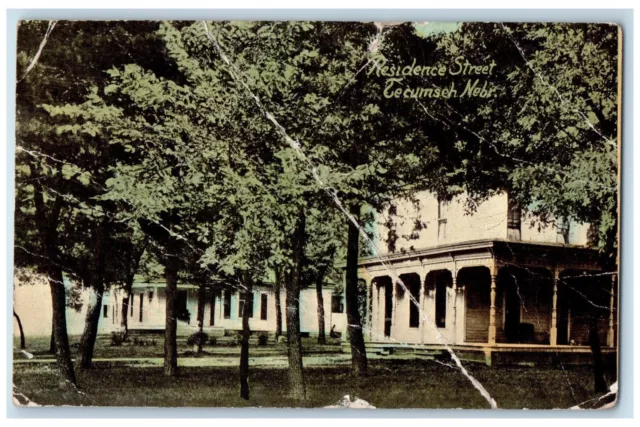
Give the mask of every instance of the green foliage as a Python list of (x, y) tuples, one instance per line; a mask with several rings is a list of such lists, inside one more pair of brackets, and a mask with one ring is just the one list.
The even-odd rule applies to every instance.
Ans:
[[(299, 216), (306, 216), (305, 282), (326, 274), (334, 283), (342, 280), (333, 265), (345, 257), (346, 219), (333, 198), (334, 192), (345, 208), (362, 206), (361, 222), (370, 223), (375, 212), (388, 209), (396, 198), (409, 198), (426, 189), (446, 198), (464, 191), (470, 195), (469, 208), (497, 192), (512, 191), (544, 221), (560, 216), (597, 224), (601, 249), (613, 252), (617, 227), (617, 27), (586, 24), (405, 24), (386, 26), (365, 23), (281, 22), (164, 22), (131, 25), (126, 23), (61, 23), (52, 35), (39, 63), (19, 86), (16, 212), (16, 243), (24, 249), (16, 259), (22, 265), (38, 265), (44, 242), (35, 236), (36, 194), (41, 194), (47, 216), (60, 204), (63, 212), (58, 223), (60, 262), (71, 275), (86, 276), (82, 268), (91, 258), (99, 224), (111, 230), (107, 250), (116, 257), (106, 265), (110, 282), (124, 281), (120, 267), (144, 240), (147, 250), (143, 263), (157, 278), (166, 262), (177, 260), (183, 279), (210, 285), (265, 281), (276, 268), (290, 271), (293, 266), (292, 234)], [(372, 62), (383, 58), (394, 64), (449, 62), (462, 55), (471, 61), (496, 60), (497, 97), (481, 100), (470, 98), (422, 102), (383, 98), (384, 80), (367, 75)], [(24, 70), (47, 25), (27, 22), (21, 27), (18, 68)], [(102, 57), (86, 47), (90, 41), (110, 54)], [(425, 84), (420, 77), (409, 77), (406, 85)], [(218, 44), (232, 65), (219, 55)], [(372, 253), (366, 244), (361, 254)], [(429, 83), (444, 83), (435, 77)]]
[(201, 346), (205, 345), (209, 341), (209, 337), (206, 333), (201, 331), (197, 331), (189, 336), (187, 339), (187, 345), (190, 346)]
[(457, 176), (461, 185), (476, 201), (501, 191), (508, 191), (517, 196), (522, 206), (537, 206), (532, 212), (544, 222), (559, 218), (570, 218), (575, 221), (596, 224), (599, 247), (610, 260), (615, 256), (617, 227), (618, 165), (617, 127), (618, 85), (618, 27), (606, 24), (494, 24), (464, 23), (460, 30), (445, 35), (438, 40), (433, 60), (448, 63), (461, 55), (472, 63), (491, 59), (496, 61), (496, 75), (490, 79), (498, 88), (496, 97), (476, 102), (457, 99), (436, 102), (430, 110), (435, 117), (450, 125), (448, 140), (457, 141), (455, 156), (462, 159)]

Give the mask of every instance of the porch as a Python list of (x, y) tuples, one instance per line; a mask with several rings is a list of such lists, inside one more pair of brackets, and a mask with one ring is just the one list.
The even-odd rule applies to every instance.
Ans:
[[(456, 344), (448, 346), (462, 362), (470, 362), (481, 363), (489, 365), (554, 366), (587, 365), (591, 364), (593, 355), (589, 346), (562, 345), (522, 344), (500, 343), (491, 346), (483, 343), (468, 343), (460, 345)], [(411, 354), (428, 359), (437, 359), (452, 365), (451, 359), (447, 346), (440, 344), (424, 344), (394, 343), (386, 341), (376, 342), (367, 341), (366, 346), (367, 354), (374, 354), (386, 356)], [(617, 349), (610, 347), (601, 347), (602, 356), (608, 366), (615, 366), (617, 362)], [(348, 351), (348, 342), (344, 341), (343, 346), (343, 351)]]
[[(616, 353), (616, 274), (599, 271), (594, 250), (574, 246), (500, 241), (493, 240), (460, 244), (390, 256), (384, 262), (373, 258), (361, 261), (360, 276), (367, 284), (367, 307), (364, 325), (368, 351), (396, 349), (391, 351), (431, 351), (450, 347), (471, 360), (484, 361), (490, 364), (497, 361), (543, 359), (550, 363), (558, 359), (590, 359), (592, 341), (596, 339), (604, 354)], [(390, 264), (397, 277), (394, 283), (388, 268)]]

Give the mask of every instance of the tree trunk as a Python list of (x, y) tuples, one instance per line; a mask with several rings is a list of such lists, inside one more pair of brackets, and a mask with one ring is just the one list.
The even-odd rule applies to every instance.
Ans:
[(276, 328), (275, 337), (277, 342), (279, 337), (282, 336), (282, 320), (281, 299), (282, 279), (282, 271), (279, 267), (275, 269), (275, 294), (276, 316)]
[[(364, 376), (367, 372), (367, 359), (364, 338), (362, 328), (362, 322), (358, 306), (358, 276), (357, 271), (358, 267), (359, 247), (359, 229), (348, 219), (348, 230), (345, 295), (348, 329), (348, 333), (351, 347), (352, 361), (352, 374), (356, 377)], [(351, 207), (350, 212), (354, 218), (359, 219), (360, 205)]]
[[(197, 320), (198, 332), (202, 333), (204, 325), (204, 316), (205, 308), (206, 300), (205, 302), (206, 293), (206, 289), (204, 285), (200, 284), (198, 291), (198, 299), (197, 316)], [(202, 340), (198, 338), (197, 343), (197, 354), (202, 354)]]
[(177, 319), (176, 304), (177, 288), (178, 270), (174, 260), (170, 259), (166, 261), (165, 269), (166, 291), (166, 306), (165, 329), (164, 352), (164, 375), (169, 376), (177, 376), (178, 372), (177, 361)]
[(25, 338), (23, 328), (20, 317), (17, 314), (14, 309), (13, 314), (14, 318), (15, 317), (18, 324), (19, 331), (20, 335), (20, 346), (21, 350), (26, 348)]
[(123, 298), (122, 310), (123, 310), (121, 322), (121, 325), (124, 330), (125, 338), (128, 334), (128, 319), (130, 314), (129, 311), (133, 305), (132, 300), (133, 294), (132, 289), (136, 274), (138, 270), (141, 260), (146, 248), (147, 242), (146, 237), (136, 252), (136, 245), (132, 244), (132, 249), (130, 253), (130, 257), (128, 258), (127, 271), (128, 269), (125, 286), (125, 291), (127, 295), (127, 299)]
[(324, 274), (320, 274), (317, 279), (316, 283), (317, 305), (318, 329), (318, 345), (326, 345), (325, 322), (324, 299), (322, 290), (323, 286)]
[(52, 325), (50, 338), (50, 342), (49, 353), (52, 354), (56, 354), (55, 335), (55, 316), (52, 316)]
[(300, 281), (304, 251), (305, 241), (305, 220), (304, 213), (301, 214), (296, 224), (293, 239), (293, 252), (294, 264), (292, 274), (289, 275), (285, 283), (286, 289), (286, 316), (288, 347), (288, 359), (289, 367), (288, 372), (291, 397), (296, 400), (306, 400), (306, 392), (303, 371), (302, 348), (300, 333), (300, 311), (299, 307), (300, 295)]
[(92, 361), (95, 345), (100, 317), (104, 290), (104, 285), (98, 285), (93, 288), (95, 296), (95, 301), (92, 305), (90, 300), (85, 320), (85, 325), (78, 352), (76, 359), (76, 365), (77, 369), (90, 369), (92, 366)]
[(125, 338), (128, 333), (128, 322), (129, 310), (129, 306), (131, 299), (131, 290), (125, 290), (127, 297), (123, 297), (122, 301), (121, 312), (121, 326), (124, 332)]
[(242, 318), (242, 335), (240, 361), (240, 397), (248, 401), (250, 395), (249, 384), (248, 380), (249, 376), (249, 343), (250, 333), (249, 320), (250, 316), (249, 303), (252, 292), (252, 280), (244, 280), (245, 289), (244, 294), (244, 300)]
[(77, 382), (70, 351), (67, 331), (66, 314), (66, 295), (62, 272), (59, 268), (53, 266), (49, 268), (49, 282), (52, 296), (53, 324), (56, 352), (56, 357), (58, 366), (63, 379), (67, 382), (75, 387), (77, 386)]
[(594, 313), (591, 317), (589, 327), (589, 340), (593, 358), (594, 388), (595, 393), (606, 393), (608, 390), (604, 375), (604, 363), (602, 358), (600, 341), (598, 331), (598, 318)]
[[(62, 270), (57, 262), (58, 258), (58, 247), (57, 243), (58, 237), (57, 228), (64, 203), (64, 199), (59, 195), (54, 199), (51, 209), (46, 209), (44, 201), (42, 184), (36, 179), (34, 183), (34, 198), (36, 223), (37, 230), (46, 255), (47, 265), (43, 268), (48, 277), (52, 298), (52, 334), (54, 339), (55, 351), (58, 366), (62, 379), (74, 387), (78, 387), (69, 346), (66, 319), (66, 292), (63, 277)], [(40, 176), (39, 172), (30, 163), (29, 167), (33, 177), (36, 178)]]

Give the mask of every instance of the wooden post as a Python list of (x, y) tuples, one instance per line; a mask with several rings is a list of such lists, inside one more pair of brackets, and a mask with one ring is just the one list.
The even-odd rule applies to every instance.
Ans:
[[(391, 332), (389, 338), (392, 338), (394, 330), (395, 330), (395, 325), (397, 325), (397, 293), (398, 283), (394, 280), (392, 278), (392, 314), (391, 319), (392, 317), (391, 326)], [(401, 281), (399, 274), (398, 277)]]
[(370, 287), (371, 285), (371, 307), (370, 322), (371, 320), (370, 329), (370, 340), (377, 340), (377, 333), (378, 303), (377, 305), (378, 299), (378, 292), (375, 279), (372, 277)]
[(458, 293), (456, 271), (454, 270), (451, 272), (452, 276), (452, 280), (453, 302), (453, 343), (457, 343), (457, 305)]
[(558, 291), (558, 287), (559, 275), (560, 271), (556, 266), (553, 271), (553, 287), (552, 308), (552, 312), (550, 334), (550, 346), (557, 346), (557, 311)]
[(614, 324), (615, 316), (614, 318), (615, 304), (615, 295), (617, 274), (614, 273), (612, 276), (611, 285), (610, 305), (609, 310), (610, 308), (609, 319), (609, 327), (607, 335), (607, 347), (615, 347), (615, 333)]
[(362, 321), (364, 330), (364, 334), (365, 341), (371, 341), (372, 337), (372, 324), (373, 326), (372, 317), (373, 306), (372, 295), (372, 291), (371, 287), (373, 282), (369, 275), (369, 277), (365, 279), (366, 289), (365, 312), (365, 317)]
[(385, 338), (386, 310), (386, 294), (387, 292), (386, 285), (381, 283), (378, 287), (378, 306), (380, 315), (379, 320), (379, 324), (380, 336), (383, 341)]
[(426, 277), (427, 273), (424, 268), (418, 273), (420, 282), (418, 302), (419, 302), (419, 328), (420, 342), (424, 345), (424, 317), (425, 303)]
[(495, 267), (491, 273), (491, 277), (490, 300), (490, 316), (489, 323), (488, 340), (488, 344), (496, 344), (496, 289), (497, 270)]

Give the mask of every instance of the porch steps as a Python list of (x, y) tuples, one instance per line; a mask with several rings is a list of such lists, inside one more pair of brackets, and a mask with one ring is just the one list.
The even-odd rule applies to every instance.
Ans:
[[(445, 348), (431, 347), (427, 347), (420, 345), (400, 345), (393, 343), (378, 343), (366, 342), (365, 346), (367, 353), (385, 357), (395, 355), (402, 356), (413, 355), (422, 359), (432, 360), (446, 358), (447, 356)], [(349, 342), (343, 342), (343, 349), (349, 350)]]

